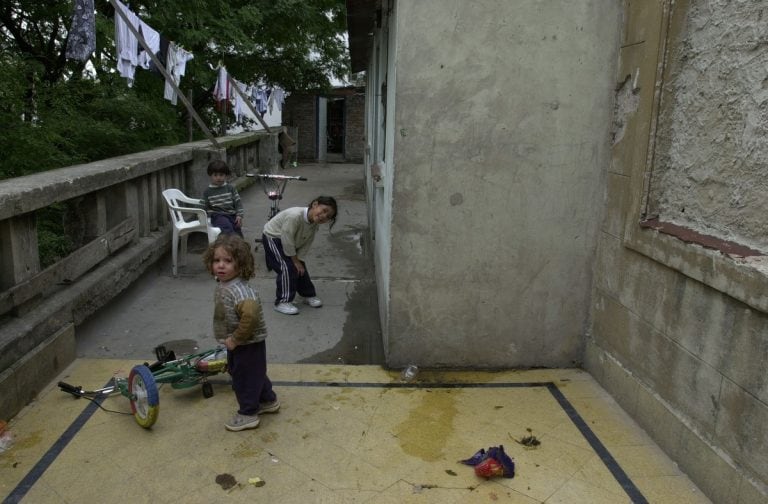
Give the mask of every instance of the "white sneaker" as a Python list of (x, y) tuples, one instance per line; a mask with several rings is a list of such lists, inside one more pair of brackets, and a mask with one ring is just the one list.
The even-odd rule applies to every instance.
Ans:
[(225, 428), (230, 431), (239, 431), (256, 428), (259, 426), (260, 420), (258, 415), (245, 415), (238, 413), (236, 413), (231, 420), (225, 423)]
[(322, 300), (317, 297), (311, 297), (309, 298), (304, 298), (304, 303), (312, 307), (318, 308), (322, 306), (323, 305)]
[(298, 314), (299, 310), (294, 304), (290, 303), (280, 303), (274, 306), (275, 311), (288, 315), (293, 315)]

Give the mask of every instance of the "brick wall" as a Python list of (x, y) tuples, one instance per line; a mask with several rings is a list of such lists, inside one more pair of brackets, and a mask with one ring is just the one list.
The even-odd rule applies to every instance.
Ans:
[(298, 149), (297, 153), (299, 161), (316, 161), (316, 95), (310, 95), (293, 93), (286, 98), (282, 116), (284, 125), (298, 127), (297, 145)]
[[(298, 131), (297, 142), (299, 161), (317, 161), (317, 95), (293, 93), (286, 98), (283, 110), (283, 125), (297, 127)], [(364, 130), (365, 95), (362, 89), (358, 92), (352, 88), (335, 89), (330, 96), (344, 95), (345, 99), (345, 161), (357, 163), (363, 162), (365, 145)]]
[(351, 95), (346, 97), (345, 110), (345, 159), (350, 162), (362, 163), (364, 159), (364, 150), (365, 146), (364, 129), (365, 93)]

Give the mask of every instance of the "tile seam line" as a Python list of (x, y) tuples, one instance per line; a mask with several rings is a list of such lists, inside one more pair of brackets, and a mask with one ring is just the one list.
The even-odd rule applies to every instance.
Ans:
[(648, 504), (648, 501), (605, 446), (591, 429), (575, 408), (554, 383), (550, 382), (545, 385), (551, 394), (600, 458), (603, 463), (631, 500), (633, 504)]

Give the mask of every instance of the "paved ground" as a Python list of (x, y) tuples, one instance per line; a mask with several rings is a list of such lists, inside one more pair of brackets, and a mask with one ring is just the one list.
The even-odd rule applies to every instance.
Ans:
[[(177, 503), (245, 502), (398, 504), (403, 502), (426, 503), (597, 504), (660, 502), (702, 504), (709, 502), (677, 467), (589, 375), (579, 369), (488, 372), (420, 372), (413, 383), (401, 383), (398, 371), (381, 368), (382, 360), (378, 314), (370, 255), (365, 248), (367, 227), (360, 165), (304, 165), (287, 171), (308, 177), (309, 182), (291, 184), (282, 207), (304, 205), (319, 193), (337, 197), (341, 213), (332, 234), (320, 232), (308, 264), (325, 304), (320, 310), (303, 306), (299, 316), (286, 316), (270, 310), (274, 288), (273, 276), (262, 269), (254, 282), (262, 295), (268, 327), (269, 373), (282, 404), (279, 414), (263, 415), (259, 429), (230, 433), (222, 426), (237, 407), (226, 374), (212, 377), (214, 396), (205, 400), (198, 385), (184, 390), (161, 384), (158, 396), (159, 421), (148, 430), (134, 423), (128, 398), (116, 396), (90, 402), (64, 394), (54, 385), (58, 380), (97, 389), (113, 377), (125, 377), (137, 363), (153, 359), (152, 348), (163, 343), (182, 354), (216, 346), (210, 335), (213, 282), (204, 271), (199, 257), (204, 245), (192, 249), (178, 279), (172, 277), (169, 258), (152, 268), (124, 294), (77, 329), (79, 358), (9, 423), (0, 452), (0, 500), (5, 503), (68, 504), (87, 503)], [(483, 478), (476, 476), (472, 467), (457, 463), (480, 449), (502, 444), (516, 463), (515, 478)], [(259, 236), (268, 204), (258, 185), (242, 191), (246, 209), (245, 234), (250, 241)], [(534, 436), (539, 445), (518, 444), (525, 436)], [(255, 259), (264, 264), (260, 249)]]
[[(368, 228), (362, 166), (357, 164), (303, 164), (286, 170), (284, 174), (305, 176), (309, 181), (289, 183), (280, 207), (305, 206), (317, 195), (331, 195), (337, 199), (340, 209), (337, 221), (330, 233), (327, 225), (321, 228), (308, 258), (309, 270), (325, 305), (317, 310), (300, 304), (300, 314), (295, 316), (282, 315), (271, 309), (274, 299), (275, 275), (264, 268), (263, 250), (259, 247), (254, 253), (258, 271), (253, 283), (260, 292), (269, 331), (267, 343), (269, 362), (287, 363), (382, 364), (383, 357), (372, 259), (366, 245)], [(162, 343), (182, 354), (216, 346), (211, 334), (213, 281), (206, 273), (200, 258), (205, 246), (204, 234), (190, 236), (187, 265), (180, 268), (178, 279), (171, 276), (170, 253), (119, 297), (77, 328), (78, 357), (107, 358), (152, 359), (154, 347)], [(268, 212), (269, 202), (258, 183), (241, 191), (245, 209), (244, 234), (250, 243), (260, 236)]]
[[(5, 504), (238, 503), (269, 502), (300, 504), (464, 504), (469, 503), (546, 504), (706, 504), (710, 502), (588, 374), (576, 369), (487, 372), (421, 372), (414, 383), (399, 383), (398, 373), (375, 366), (273, 364), (269, 373), (282, 404), (279, 414), (262, 414), (259, 429), (236, 432), (225, 431), (223, 424), (237, 406), (225, 376), (214, 377), (214, 397), (203, 399), (199, 386), (178, 390), (166, 385), (159, 390), (159, 418), (151, 429), (141, 429), (130, 415), (129, 401), (121, 395), (100, 400), (102, 409), (96, 403), (73, 398), (50, 385), (8, 425), (12, 445), (0, 454), (0, 501)], [(58, 379), (88, 387), (99, 387), (113, 375), (125, 376), (135, 363), (129, 360), (79, 358)], [(476, 476), (473, 467), (458, 463), (481, 449), (502, 445), (516, 464), (514, 478)], [(540, 444), (518, 442), (532, 435)]]

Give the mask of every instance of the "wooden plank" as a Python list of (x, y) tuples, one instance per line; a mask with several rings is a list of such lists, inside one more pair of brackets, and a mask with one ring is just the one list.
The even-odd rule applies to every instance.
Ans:
[(0, 314), (6, 313), (15, 307), (20, 305), (47, 291), (51, 285), (74, 282), (85, 273), (118, 250), (135, 239), (137, 232), (137, 225), (134, 217), (124, 220), (105, 234), (93, 240), (68, 256), (28, 279), (1, 293), (0, 294)]

